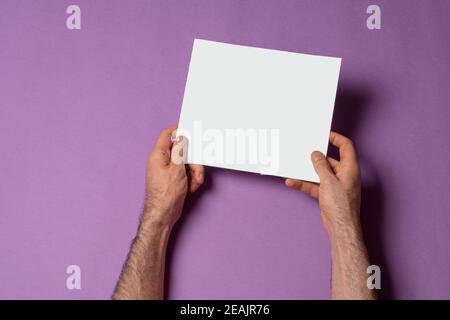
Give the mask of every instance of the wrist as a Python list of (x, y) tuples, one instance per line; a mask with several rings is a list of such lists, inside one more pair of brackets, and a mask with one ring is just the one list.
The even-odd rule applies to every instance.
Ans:
[(165, 233), (169, 233), (173, 226), (172, 217), (172, 213), (167, 209), (149, 208), (145, 208), (143, 213), (141, 219), (138, 232), (138, 235), (151, 233), (152, 234), (158, 234), (163, 232)]
[[(352, 242), (362, 238), (362, 227), (358, 218), (347, 218), (343, 219), (340, 219), (330, 224), (329, 228), (327, 228), (329, 238), (332, 243), (335, 243), (345, 241), (350, 241)], [(352, 216), (357, 217), (356, 213), (355, 215), (349, 215)]]

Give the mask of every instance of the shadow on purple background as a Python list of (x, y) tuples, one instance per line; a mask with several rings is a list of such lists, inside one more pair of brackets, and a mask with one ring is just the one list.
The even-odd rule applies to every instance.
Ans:
[[(371, 263), (378, 265), (383, 272), (382, 281), (382, 290), (379, 290), (379, 298), (384, 299), (395, 299), (394, 284), (389, 272), (389, 265), (385, 255), (385, 248), (386, 244), (383, 240), (383, 231), (386, 213), (384, 210), (385, 195), (381, 181), (378, 175), (375, 163), (371, 163), (364, 155), (363, 151), (356, 146), (359, 159), (363, 163), (362, 174), (362, 185), (361, 216), (366, 243), (368, 250)], [(332, 130), (340, 133), (352, 139), (358, 136), (358, 131), (365, 125), (364, 114), (368, 112), (367, 108), (376, 106), (370, 102), (377, 93), (375, 89), (360, 85), (355, 87), (347, 86), (345, 80), (341, 79), (337, 94), (334, 114), (332, 126)], [(330, 146), (328, 154), (337, 159), (340, 159), (336, 147)], [(370, 180), (366, 178), (365, 169), (370, 169)]]

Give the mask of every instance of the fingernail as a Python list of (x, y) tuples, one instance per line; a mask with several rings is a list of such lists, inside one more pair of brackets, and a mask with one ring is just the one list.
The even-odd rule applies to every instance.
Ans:
[(198, 173), (198, 175), (197, 176), (200, 183), (203, 183), (204, 177), (203, 173)]
[(176, 142), (177, 139), (176, 134), (176, 130), (175, 130), (171, 133), (171, 137), (170, 138), (172, 143)]
[(313, 161), (317, 161), (321, 159), (322, 159), (323, 155), (322, 153), (318, 151), (314, 151), (311, 155), (311, 157)]

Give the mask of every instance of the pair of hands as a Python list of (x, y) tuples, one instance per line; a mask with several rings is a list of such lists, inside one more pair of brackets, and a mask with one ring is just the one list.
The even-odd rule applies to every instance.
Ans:
[[(330, 143), (338, 148), (340, 161), (326, 156), (315, 150), (311, 155), (313, 166), (320, 178), (320, 184), (286, 178), (285, 184), (289, 187), (307, 194), (319, 200), (324, 227), (331, 238), (348, 228), (360, 228), (359, 214), (360, 204), (360, 172), (355, 150), (350, 139), (331, 131), (330, 138)], [(178, 126), (174, 125), (166, 129), (161, 133), (148, 158), (147, 171), (145, 213), (152, 215), (152, 219), (171, 228), (180, 217), (187, 192), (194, 192), (203, 184), (205, 177), (204, 167), (200, 165), (184, 165), (188, 140), (184, 137), (179, 137), (175, 142), (172, 135)]]

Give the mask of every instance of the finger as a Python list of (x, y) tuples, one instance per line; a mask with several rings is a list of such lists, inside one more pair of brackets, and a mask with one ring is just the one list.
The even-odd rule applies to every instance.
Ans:
[(173, 130), (176, 130), (176, 124), (163, 130), (160, 134), (156, 142), (150, 155), (150, 156), (158, 161), (156, 162), (165, 165), (169, 165), (170, 161), (171, 149), (173, 143), (171, 138)]
[(177, 129), (177, 125), (172, 125), (172, 126), (165, 128), (160, 134), (155, 144), (155, 149), (164, 150), (170, 150), (172, 146), (173, 143), (172, 138), (172, 133)]
[(352, 142), (350, 139), (342, 135), (332, 131), (330, 134), (330, 143), (338, 148), (339, 150), (340, 161), (345, 161), (343, 162), (352, 161), (356, 161), (357, 157), (356, 156), (356, 152)]
[(192, 181), (193, 181), (201, 185), (204, 181), (204, 174), (205, 170), (203, 165), (195, 164), (189, 164), (188, 166), (190, 173)]
[(310, 182), (292, 179), (286, 179), (285, 182), (286, 186), (290, 188), (295, 189), (315, 198), (318, 198), (319, 190), (319, 188), (317, 184)]
[(339, 161), (331, 157), (327, 157), (327, 159), (330, 165), (334, 172), (336, 172), (337, 168), (339, 164)]
[(314, 151), (311, 155), (311, 159), (315, 170), (321, 180), (329, 176), (334, 174), (330, 165), (325, 156), (319, 151)]
[(194, 192), (202, 185), (198, 183), (194, 180), (190, 180), (189, 185), (189, 192), (193, 193)]

